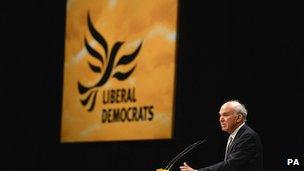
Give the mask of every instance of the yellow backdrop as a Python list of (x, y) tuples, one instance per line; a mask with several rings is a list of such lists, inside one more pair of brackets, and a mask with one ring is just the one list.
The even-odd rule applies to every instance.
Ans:
[(176, 27), (177, 19), (177, 0), (85, 0), (67, 0), (64, 75), (61, 138), (61, 142), (98, 141), (134, 140), (153, 139), (165, 139), (172, 138), (175, 70)]

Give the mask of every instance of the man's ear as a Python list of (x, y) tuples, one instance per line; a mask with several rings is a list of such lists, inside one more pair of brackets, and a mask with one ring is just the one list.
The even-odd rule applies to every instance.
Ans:
[(237, 121), (240, 122), (243, 120), (243, 116), (242, 115), (238, 115), (237, 117)]

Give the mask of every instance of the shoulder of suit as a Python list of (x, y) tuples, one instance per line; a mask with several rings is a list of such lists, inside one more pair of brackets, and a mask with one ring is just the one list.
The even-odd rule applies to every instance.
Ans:
[(242, 127), (239, 131), (240, 135), (238, 136), (244, 136), (248, 134), (256, 136), (254, 135), (258, 135), (253, 129), (246, 124), (242, 126)]
[(260, 139), (260, 138), (257, 132), (255, 132), (252, 128), (245, 124), (244, 126), (244, 130), (242, 134), (243, 135), (239, 135), (243, 137), (244, 136), (252, 137), (252, 138), (256, 140), (259, 139)]

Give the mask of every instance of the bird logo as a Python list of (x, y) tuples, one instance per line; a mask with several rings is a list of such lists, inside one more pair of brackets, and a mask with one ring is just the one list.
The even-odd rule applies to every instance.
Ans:
[(125, 65), (128, 67), (132, 61), (136, 58), (141, 49), (142, 45), (142, 40), (137, 47), (133, 52), (129, 54), (123, 55), (117, 60), (115, 60), (117, 56), (118, 51), (123, 47), (124, 42), (120, 41), (115, 42), (111, 49), (108, 48), (108, 44), (104, 37), (95, 28), (91, 20), (89, 12), (88, 11), (87, 18), (87, 23), (89, 31), (92, 36), (101, 46), (104, 51), (104, 56), (90, 45), (84, 36), (84, 44), (86, 49), (90, 56), (98, 60), (98, 65), (92, 64), (89, 60), (88, 63), (89, 67), (92, 72), (99, 74), (99, 78), (100, 78), (97, 82), (92, 85), (85, 85), (79, 81), (77, 82), (78, 86), (78, 91), (81, 96), (80, 101), (83, 106), (87, 106), (87, 109), (90, 113), (94, 108), (96, 101), (97, 94), (99, 90), (99, 88), (103, 86), (110, 78), (114, 78), (120, 81), (126, 80), (134, 71), (136, 67), (136, 64), (127, 71), (126, 72), (122, 72), (117, 69), (118, 66)]

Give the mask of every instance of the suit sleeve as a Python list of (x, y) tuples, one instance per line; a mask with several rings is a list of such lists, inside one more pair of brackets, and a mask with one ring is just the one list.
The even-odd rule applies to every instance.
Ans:
[(257, 155), (257, 147), (256, 142), (252, 134), (246, 134), (240, 138), (235, 146), (230, 153), (227, 160), (222, 162), (220, 162), (211, 166), (199, 169), (197, 170), (200, 171), (225, 171), (244, 170), (245, 167), (246, 169), (246, 163), (248, 163), (251, 158), (255, 156), (256, 153)]

